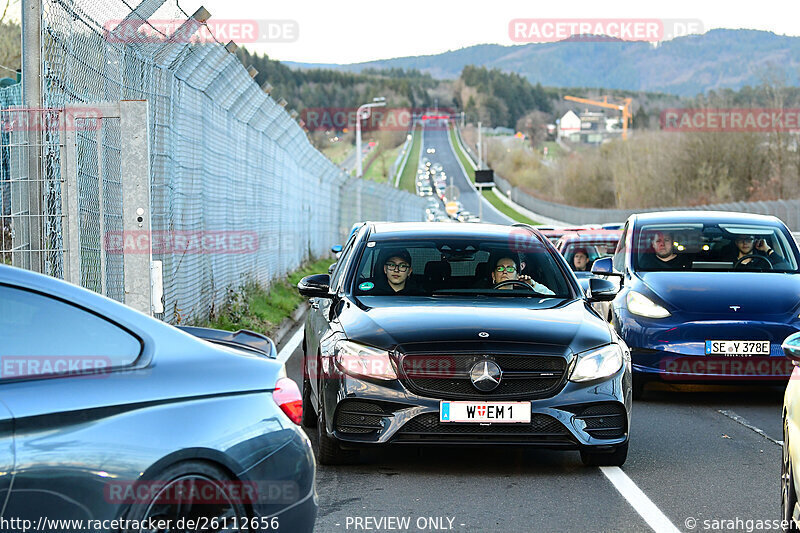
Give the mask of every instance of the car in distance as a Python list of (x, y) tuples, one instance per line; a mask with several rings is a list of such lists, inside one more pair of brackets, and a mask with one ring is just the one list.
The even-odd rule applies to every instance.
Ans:
[(230, 531), (279, 526), (279, 531), (312, 531), (316, 516), (315, 463), (308, 438), (299, 427), (302, 402), (298, 386), (286, 376), (284, 365), (277, 361), (273, 341), (256, 333), (188, 328), (192, 335), (88, 290), (49, 277), (0, 264), (0, 398), (0, 492), (5, 502), (4, 519), (32, 520), (35, 525), (40, 518), (71, 520), (104, 520), (213, 519)]
[[(617, 288), (609, 280), (593, 279), (587, 297), (563, 258), (543, 236), (528, 226), (404, 223), (367, 223), (348, 243), (333, 273), (308, 276), (298, 283), (299, 292), (312, 300), (304, 331), (303, 424), (317, 427), (319, 442), (317, 458), (323, 465), (350, 461), (360, 447), (415, 444), (515, 444), (579, 450), (585, 464), (622, 464), (627, 456), (631, 400), (628, 349), (611, 328), (592, 308), (590, 302), (613, 298)], [(519, 275), (531, 277), (541, 285), (531, 285), (514, 278)], [(394, 286), (403, 285), (401, 294), (394, 292), (386, 273), (391, 272)], [(495, 272), (499, 259), (506, 262)]]
[(589, 277), (591, 273), (591, 265), (599, 258), (612, 256), (621, 235), (621, 231), (615, 230), (604, 230), (591, 229), (571, 231), (561, 236), (555, 244), (556, 249), (564, 256), (568, 264), (575, 270), (573, 259), (578, 250), (586, 251), (589, 268), (585, 271), (576, 271), (576, 277)]
[(613, 257), (595, 260), (592, 273), (617, 277), (623, 287), (610, 306), (610, 320), (631, 351), (635, 395), (640, 395), (648, 381), (688, 382), (785, 381), (791, 370), (781, 348), (782, 340), (800, 329), (800, 276), (797, 245), (786, 226), (776, 217), (737, 213), (691, 211), (635, 214), (628, 219)]

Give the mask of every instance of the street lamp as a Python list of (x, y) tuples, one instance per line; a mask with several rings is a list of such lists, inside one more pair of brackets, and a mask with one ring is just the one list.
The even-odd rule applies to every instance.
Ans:
[(362, 159), (361, 134), (361, 120), (370, 118), (371, 112), (371, 108), (376, 107), (381, 107), (386, 106), (385, 97), (375, 97), (372, 103), (362, 105), (357, 109), (356, 118), (356, 140), (357, 172), (356, 176), (359, 178), (363, 176)]

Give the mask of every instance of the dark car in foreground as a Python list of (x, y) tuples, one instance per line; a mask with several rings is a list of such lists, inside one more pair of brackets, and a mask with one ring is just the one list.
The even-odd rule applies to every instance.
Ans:
[[(617, 288), (608, 280), (594, 279), (587, 297), (563, 258), (540, 232), (526, 226), (367, 223), (349, 240), (332, 274), (307, 276), (297, 286), (312, 302), (305, 326), (304, 347), (303, 424), (317, 427), (319, 438), (318, 460), (325, 465), (351, 460), (360, 447), (413, 444), (447, 445), (508, 444), (579, 450), (586, 464), (623, 464), (628, 450), (631, 399), (628, 349), (606, 322), (592, 308), (590, 302), (613, 298)], [(529, 276), (538, 283), (532, 285), (523, 281)], [(406, 279), (400, 292), (394, 291)]]
[(192, 335), (97, 294), (53, 278), (7, 266), (0, 266), (0, 505), (3, 519), (41, 526), (39, 530), (56, 531), (58, 526), (39, 519), (84, 521), (70, 530), (149, 530), (147, 519), (172, 521), (160, 531), (276, 530), (291, 532), (312, 530), (317, 510), (314, 458), (307, 435), (300, 429), (301, 399), (298, 386), (286, 377), (284, 365), (276, 360), (275, 345), (266, 337), (247, 331), (233, 333), (188, 327)]
[(737, 213), (691, 211), (638, 214), (629, 218), (613, 258), (598, 259), (593, 266), (593, 273), (616, 276), (623, 286), (612, 303), (610, 321), (631, 350), (635, 394), (639, 395), (649, 381), (658, 380), (676, 383), (777, 381), (784, 382), (792, 369), (781, 348), (782, 340), (800, 329), (800, 276), (797, 245), (785, 225), (776, 217)]

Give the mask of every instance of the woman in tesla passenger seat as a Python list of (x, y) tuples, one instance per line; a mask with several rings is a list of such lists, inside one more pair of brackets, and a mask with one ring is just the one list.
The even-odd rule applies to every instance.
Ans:
[[(513, 259), (509, 257), (501, 257), (496, 262), (491, 272), (492, 283), (495, 285), (505, 281), (518, 280), (528, 284), (538, 293), (546, 295), (556, 294), (543, 284), (537, 282), (527, 275), (519, 275), (519, 267)], [(501, 289), (511, 289), (515, 286), (509, 283), (507, 286), (501, 287)]]

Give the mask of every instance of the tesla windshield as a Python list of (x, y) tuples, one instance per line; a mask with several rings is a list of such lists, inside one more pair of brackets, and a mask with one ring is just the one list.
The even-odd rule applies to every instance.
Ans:
[(758, 224), (699, 224), (654, 224), (643, 226), (636, 239), (635, 258), (638, 270), (651, 271), (691, 270), (734, 271), (742, 270), (768, 272), (797, 272), (797, 260), (786, 235), (778, 227)]
[(541, 242), (527, 243), (522, 250), (506, 240), (437, 238), (426, 238), (425, 240), (375, 241), (367, 243), (356, 273), (354, 294), (364, 296), (394, 294), (416, 296), (448, 294), (503, 296), (548, 296), (562, 298), (570, 298), (570, 289), (564, 273), (554, 257)]

